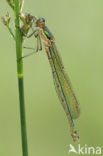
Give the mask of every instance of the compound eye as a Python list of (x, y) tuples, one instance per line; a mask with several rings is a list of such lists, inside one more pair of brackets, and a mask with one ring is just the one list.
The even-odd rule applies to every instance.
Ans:
[(44, 18), (40, 18), (41, 21), (45, 23), (45, 19)]

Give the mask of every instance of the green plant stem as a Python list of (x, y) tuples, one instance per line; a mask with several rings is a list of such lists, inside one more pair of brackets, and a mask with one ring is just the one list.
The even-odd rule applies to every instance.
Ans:
[(16, 45), (16, 50), (17, 60), (21, 60), (19, 61), (17, 61), (17, 69), (18, 79), (19, 95), (20, 108), (20, 112), (21, 128), (22, 144), (22, 146), (23, 156), (28, 156), (28, 150), (27, 141), (26, 126), (25, 110), (24, 97), (24, 93), (23, 78), (23, 64), (22, 59), (20, 59), (22, 56), (22, 42), (20, 30), (19, 27), (20, 29), (19, 14), (19, 0), (15, 0), (15, 17), (16, 33), (15, 37)]

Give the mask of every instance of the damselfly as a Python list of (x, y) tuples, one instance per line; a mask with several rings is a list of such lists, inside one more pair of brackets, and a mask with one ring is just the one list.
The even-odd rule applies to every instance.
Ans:
[[(37, 47), (36, 51), (38, 51), (42, 49), (42, 44), (41, 39), (43, 40), (45, 49), (47, 54), (48, 58), (51, 68), (53, 76), (55, 87), (59, 98), (61, 102), (67, 116), (69, 123), (72, 137), (74, 141), (78, 140), (79, 138), (79, 136), (76, 127), (75, 127), (73, 119), (75, 119), (79, 117), (80, 111), (80, 105), (79, 105), (76, 97), (72, 88), (71, 83), (64, 69), (64, 67), (61, 59), (55, 44), (55, 40), (54, 37), (50, 31), (45, 24), (45, 19), (43, 18), (36, 19), (34, 16), (34, 19), (37, 29), (32, 32), (29, 36), (27, 36), (28, 38), (32, 36), (33, 34), (37, 39)], [(31, 54), (33, 54), (32, 52)]]

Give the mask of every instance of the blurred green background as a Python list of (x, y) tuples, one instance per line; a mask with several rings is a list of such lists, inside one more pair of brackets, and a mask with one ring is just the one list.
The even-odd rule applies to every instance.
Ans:
[[(103, 147), (103, 71), (103, 0), (31, 0), (24, 2), (24, 12), (28, 12), (37, 17), (44, 17), (49, 28), (55, 36), (58, 49), (63, 61), (66, 70), (71, 80), (75, 92), (81, 106), (81, 113), (79, 118), (75, 121), (80, 137), (80, 142), (81, 146), (87, 145), (88, 146), (99, 146)], [(24, 76), (25, 96), (26, 110), (29, 156), (49, 156), (61, 156), (76, 155), (74, 154), (68, 154), (69, 144), (73, 145), (77, 148), (78, 143), (74, 143), (70, 135), (70, 131), (67, 119), (65, 113), (57, 96), (52, 79), (52, 75), (48, 60), (44, 48), (43, 51), (25, 59), (24, 62)], [(17, 77), (15, 44), (8, 31), (0, 21), (0, 94), (0, 155), (5, 156), (22, 156), (21, 141), (19, 110), (18, 91)], [(13, 14), (12, 11), (6, 2), (1, 0), (0, 3), (0, 17), (6, 14), (7, 10), (13, 18)], [(25, 47), (29, 44), (32, 48), (37, 46), (34, 38), (25, 41)], [(25, 50), (24, 49), (24, 55), (31, 51)], [(14, 24), (12, 24), (13, 28)]]

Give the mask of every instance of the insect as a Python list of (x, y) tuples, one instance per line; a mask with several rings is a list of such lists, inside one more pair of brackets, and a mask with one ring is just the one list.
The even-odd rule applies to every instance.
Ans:
[[(72, 87), (71, 83), (67, 74), (64, 69), (64, 67), (62, 61), (55, 44), (55, 40), (53, 35), (45, 24), (45, 19), (43, 18), (36, 19), (34, 16), (34, 19), (37, 29), (34, 30), (31, 34), (27, 36), (29, 38), (34, 35), (36, 37), (37, 41), (37, 45), (36, 52), (37, 52), (40, 50), (42, 50), (42, 39), (43, 41), (46, 53), (48, 57), (49, 62), (51, 67), (53, 78), (55, 86), (58, 96), (65, 111), (66, 115), (67, 116), (70, 127), (71, 135), (74, 141), (79, 140), (79, 136), (73, 120), (74, 119), (78, 118), (80, 113), (80, 106), (78, 103), (77, 99), (73, 90)], [(32, 53), (28, 55), (31, 55), (35, 52)], [(33, 48), (29, 48), (27, 49), (31, 49)], [(26, 57), (25, 55), (24, 57)]]

